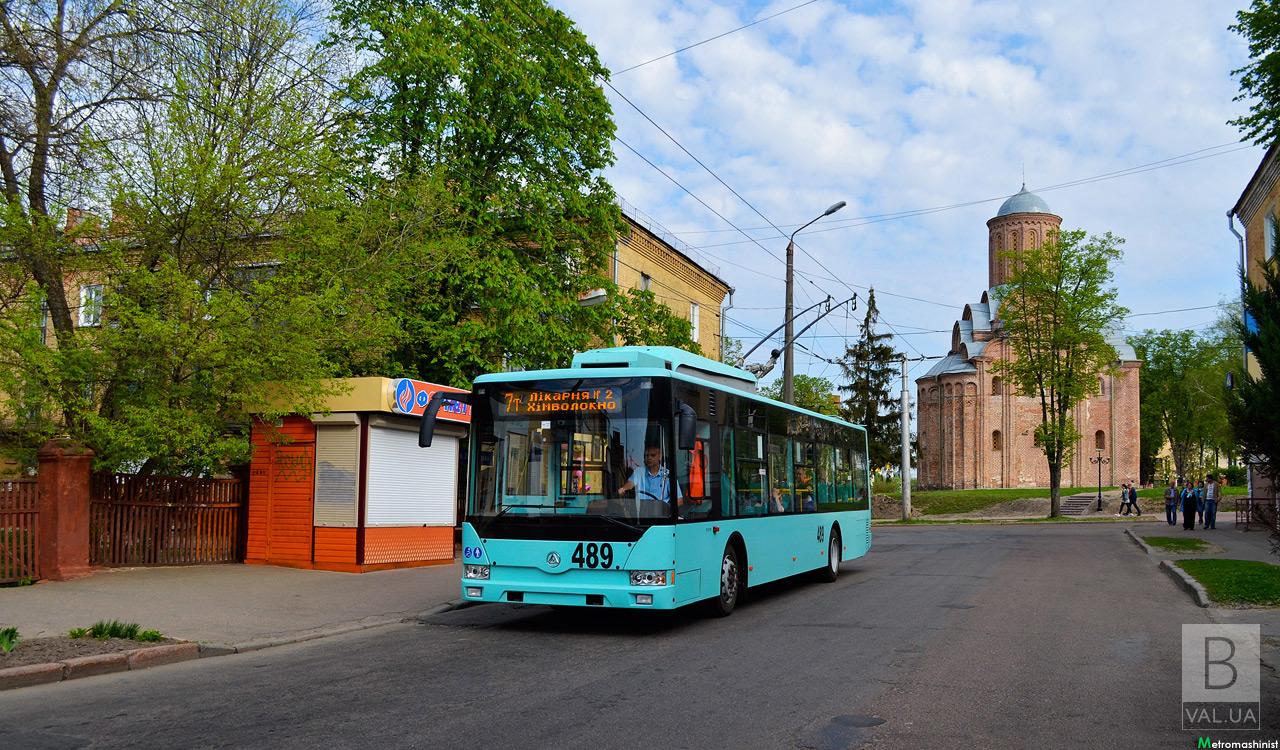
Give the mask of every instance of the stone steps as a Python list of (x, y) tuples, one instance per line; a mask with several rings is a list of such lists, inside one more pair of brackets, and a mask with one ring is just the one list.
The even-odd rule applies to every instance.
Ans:
[(1084, 515), (1095, 507), (1096, 501), (1096, 494), (1087, 495), (1081, 494), (1066, 497), (1060, 499), (1060, 514), (1067, 516), (1080, 516)]

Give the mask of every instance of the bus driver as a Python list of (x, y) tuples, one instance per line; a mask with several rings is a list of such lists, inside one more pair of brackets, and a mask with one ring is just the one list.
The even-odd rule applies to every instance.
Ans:
[(660, 501), (666, 503), (670, 502), (668, 490), (669, 483), (674, 485), (674, 493), (678, 501), (682, 501), (683, 497), (678, 483), (671, 480), (669, 471), (662, 462), (662, 452), (659, 446), (647, 445), (644, 452), (644, 465), (635, 468), (629, 480), (619, 487), (619, 494), (634, 490), (637, 501)]

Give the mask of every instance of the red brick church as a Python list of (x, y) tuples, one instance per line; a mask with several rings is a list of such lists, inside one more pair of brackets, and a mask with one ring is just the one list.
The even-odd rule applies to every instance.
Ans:
[[(1002, 204), (996, 216), (989, 220), (989, 284), (978, 302), (966, 305), (953, 327), (950, 352), (917, 381), (918, 481), (919, 488), (984, 488), (1049, 486), (1049, 475), (1044, 453), (1033, 443), (1034, 430), (1040, 421), (1039, 398), (1020, 395), (991, 372), (992, 363), (1008, 357), (1008, 345), (999, 320), (997, 288), (1009, 279), (1010, 263), (999, 255), (1008, 248), (1015, 251), (1042, 244), (1050, 233), (1058, 230), (1062, 221), (1040, 197), (1024, 188)], [(1139, 362), (1133, 349), (1118, 336), (1108, 339), (1119, 355), (1118, 372), (1100, 375), (1097, 394), (1077, 406), (1074, 419), (1081, 438), (1070, 465), (1063, 467), (1062, 486), (1095, 486), (1098, 466), (1089, 459), (1104, 457), (1102, 482), (1110, 486), (1139, 478)]]

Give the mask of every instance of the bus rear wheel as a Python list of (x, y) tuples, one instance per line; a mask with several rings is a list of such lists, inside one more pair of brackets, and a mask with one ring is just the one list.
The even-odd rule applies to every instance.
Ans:
[(839, 532), (833, 528), (829, 536), (829, 544), (827, 564), (817, 571), (817, 579), (822, 582), (829, 583), (836, 581), (839, 573), (839, 567), (841, 560), (841, 542)]
[(741, 584), (742, 580), (739, 557), (736, 548), (731, 544), (725, 547), (720, 568), (720, 581), (719, 594), (709, 602), (711, 614), (720, 617), (730, 615), (735, 608), (741, 592)]

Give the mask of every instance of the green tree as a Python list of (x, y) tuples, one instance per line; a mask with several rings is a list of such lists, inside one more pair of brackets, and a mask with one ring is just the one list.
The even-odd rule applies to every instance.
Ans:
[(1239, 101), (1252, 100), (1248, 114), (1228, 121), (1241, 131), (1245, 139), (1252, 139), (1257, 145), (1269, 145), (1280, 136), (1280, 6), (1272, 0), (1253, 0), (1248, 10), (1237, 11), (1236, 22), (1230, 29), (1239, 34), (1248, 42), (1250, 63), (1232, 72), (1239, 78), (1241, 92), (1234, 100)]
[(722, 346), (721, 353), (721, 361), (729, 365), (737, 367), (742, 359), (745, 349), (742, 339), (725, 336)]
[[(412, 279), (392, 290), (403, 338), (391, 358), (393, 369), (461, 386), (481, 371), (508, 368), (564, 365), (573, 351), (608, 337), (612, 312), (634, 304), (626, 299), (584, 309), (577, 301), (585, 291), (601, 287), (617, 294), (603, 270), (621, 224), (613, 193), (602, 172), (613, 161), (611, 108), (594, 77), (607, 74), (594, 49), (566, 16), (538, 0), (420, 0), (339, 0), (334, 5), (332, 46), (353, 50), (362, 65), (348, 79), (348, 94), (356, 119), (354, 147), (364, 168), (352, 176), (358, 189), (391, 196), (411, 189), (422, 175), (447, 186), (466, 246), (460, 253), (438, 254), (427, 235), (402, 259), (403, 266), (414, 270)], [(412, 217), (394, 213), (384, 235), (392, 235)]]
[(841, 416), (848, 421), (867, 427), (870, 464), (874, 468), (897, 462), (900, 456), (901, 426), (901, 401), (893, 396), (895, 376), (900, 375), (900, 355), (888, 343), (892, 338), (892, 334), (880, 333), (876, 330), (879, 313), (872, 288), (868, 295), (864, 319), (859, 326), (859, 339), (849, 347), (840, 362), (846, 383), (840, 389), (849, 394), (844, 403)]
[[(833, 382), (825, 378), (801, 374), (796, 374), (793, 379), (795, 405), (818, 413), (834, 416), (839, 415), (837, 387)], [(781, 400), (783, 382), (780, 376), (760, 391), (762, 395), (777, 400)]]
[(625, 290), (615, 296), (614, 328), (619, 345), (673, 346), (698, 354), (702, 353), (701, 348), (691, 339), (692, 327), (690, 322), (676, 314), (666, 305), (658, 301), (650, 290)]
[[(0, 2), (0, 128), (0, 175), (4, 202), (0, 209), (0, 244), (10, 253), (3, 270), (10, 299), (12, 313), (42, 322), (44, 338), (57, 345), (59, 356), (45, 359), (44, 389), (50, 394), (62, 422), (75, 431), (83, 427), (84, 359), (91, 356), (77, 335), (75, 322), (80, 300), (68, 298), (64, 282), (83, 268), (80, 240), (92, 227), (69, 233), (61, 232), (66, 206), (81, 206), (91, 199), (107, 157), (103, 143), (126, 141), (139, 127), (135, 107), (161, 96), (151, 78), (162, 66), (155, 51), (172, 31), (165, 27), (163, 13), (151, 2), (126, 3), (119, 0), (87, 0), (53, 5), (42, 2)], [(17, 398), (36, 397), (35, 392), (20, 389)], [(17, 335), (16, 343), (30, 343), (29, 338)], [(18, 409), (24, 415), (34, 407)]]
[(1039, 399), (1041, 416), (1033, 441), (1044, 452), (1049, 470), (1052, 517), (1059, 514), (1061, 467), (1070, 461), (1079, 437), (1072, 415), (1076, 406), (1096, 391), (1098, 375), (1112, 365), (1118, 356), (1107, 340), (1107, 332), (1119, 327), (1128, 311), (1117, 303), (1117, 291), (1111, 286), (1112, 264), (1120, 259), (1122, 240), (1109, 234), (1087, 238), (1083, 230), (1056, 232), (1040, 246), (1002, 254), (1012, 261), (1014, 269), (1010, 281), (997, 290), (1002, 335), (1007, 339), (1012, 358), (996, 362), (992, 370), (1009, 378), (1019, 393)]
[(1224, 431), (1227, 425), (1225, 396), (1221, 385), (1235, 360), (1237, 349), (1211, 331), (1203, 336), (1191, 330), (1149, 330), (1128, 340), (1144, 364), (1139, 377), (1144, 451), (1150, 449), (1153, 455), (1168, 441), (1177, 476), (1186, 477), (1200, 474), (1210, 463), (1209, 457), (1224, 447)]
[(1280, 411), (1280, 268), (1273, 257), (1262, 264), (1263, 283), (1259, 285), (1246, 277), (1243, 304), (1245, 315), (1238, 323), (1237, 331), (1243, 344), (1254, 357), (1261, 374), (1257, 377), (1247, 371), (1238, 374), (1235, 388), (1229, 392), (1227, 402), (1230, 423), (1243, 454), (1275, 487), (1280, 479), (1280, 420), (1276, 416)]
[(322, 378), (336, 372), (334, 352), (350, 353), (353, 341), (375, 350), (388, 333), (357, 292), (362, 279), (353, 258), (328, 254), (297, 227), (312, 205), (336, 200), (331, 180), (334, 101), (321, 96), (326, 61), (306, 39), (297, 15), (275, 0), (215, 0), (187, 12), (195, 33), (170, 36), (149, 54), (163, 59), (168, 82), (162, 96), (134, 103), (135, 137), (104, 145), (101, 202), (113, 205), (111, 223), (89, 222), (74, 234), (61, 236), (60, 272), (74, 284), (100, 283), (101, 296), (91, 311), (80, 309), (82, 325), (56, 332), (56, 348), (34, 335), (42, 303), (52, 312), (57, 302), (42, 285), (28, 285), (25, 301), (0, 319), (0, 350), (10, 365), (0, 375), (0, 389), (13, 396), (5, 406), (29, 437), (65, 430), (95, 449), (100, 468), (201, 473), (248, 458), (249, 444), (243, 429), (252, 414), (314, 410), (330, 388)]

